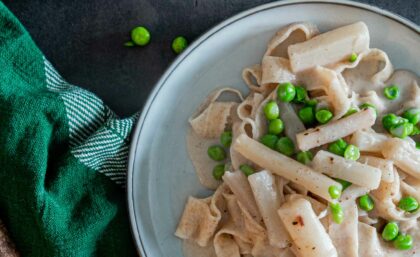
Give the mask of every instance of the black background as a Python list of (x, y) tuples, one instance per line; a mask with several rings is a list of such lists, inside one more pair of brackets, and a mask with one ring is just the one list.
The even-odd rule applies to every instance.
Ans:
[[(70, 82), (88, 89), (100, 96), (109, 106), (122, 116), (127, 116), (141, 109), (154, 84), (175, 57), (170, 48), (172, 39), (181, 34), (191, 41), (216, 24), (239, 12), (270, 1), (264, 0), (102, 0), (6, 0), (5, 3), (23, 23), (46, 56), (64, 77)], [(361, 2), (369, 3), (401, 15), (418, 24), (420, 23), (420, 0), (366, 0)], [(152, 38), (150, 44), (143, 48), (126, 48), (122, 46), (129, 38), (131, 28), (142, 24), (150, 29)]]

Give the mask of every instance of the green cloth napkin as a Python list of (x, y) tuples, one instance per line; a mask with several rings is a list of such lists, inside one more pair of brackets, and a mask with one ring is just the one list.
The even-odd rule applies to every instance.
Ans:
[(136, 118), (120, 119), (93, 94), (78, 87), (68, 84), (45, 58), (21, 24), (0, 1), (0, 218), (9, 230), (11, 237), (22, 256), (134, 256), (135, 252), (129, 227), (124, 188), (126, 174), (129, 137)]

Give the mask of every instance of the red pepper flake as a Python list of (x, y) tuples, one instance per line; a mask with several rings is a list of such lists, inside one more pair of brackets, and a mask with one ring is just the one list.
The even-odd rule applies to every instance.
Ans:
[(295, 220), (295, 221), (292, 222), (293, 225), (297, 225), (304, 226), (304, 222), (302, 217), (301, 216), (297, 216)]

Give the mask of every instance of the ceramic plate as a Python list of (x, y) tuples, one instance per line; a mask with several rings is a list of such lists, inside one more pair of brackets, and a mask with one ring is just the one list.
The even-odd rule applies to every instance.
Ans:
[(210, 30), (193, 43), (170, 67), (156, 85), (146, 104), (134, 134), (129, 163), (127, 187), (129, 210), (133, 234), (139, 253), (144, 257), (182, 257), (181, 241), (173, 235), (188, 195), (203, 197), (211, 193), (200, 186), (186, 151), (185, 137), (188, 126), (187, 119), (209, 92), (220, 86), (233, 86), (247, 93), (247, 89), (241, 78), (241, 72), (243, 68), (259, 62), (266, 48), (267, 42), (279, 28), (289, 23), (299, 21), (309, 21), (317, 24), (322, 32), (339, 26), (363, 20), (369, 27), (371, 39), (371, 47), (380, 48), (388, 54), (395, 67), (409, 69), (420, 73), (420, 44), (419, 27), (403, 18), (377, 8), (353, 2), (333, 1), (281, 1), (257, 7), (232, 17)]

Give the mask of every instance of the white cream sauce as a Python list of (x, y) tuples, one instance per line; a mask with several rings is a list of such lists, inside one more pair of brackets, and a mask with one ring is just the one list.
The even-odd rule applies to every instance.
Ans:
[[(381, 65), (377, 62), (367, 61), (369, 62), (362, 62), (355, 68), (350, 70), (346, 70), (343, 72), (343, 76), (350, 89), (354, 91), (358, 96), (353, 101), (355, 105), (363, 104), (363, 99), (367, 101), (371, 98), (371, 102), (375, 102), (383, 108), (378, 108), (379, 114), (395, 113), (399, 114), (406, 109), (413, 107), (420, 107), (420, 90), (418, 86), (420, 79), (416, 74), (406, 70), (396, 70), (388, 80), (382, 83), (380, 82), (376, 84), (370, 80), (371, 76), (380, 68), (372, 68), (368, 65), (376, 66), (377, 67)], [(384, 88), (392, 85), (395, 85), (399, 88), (400, 94), (398, 98), (394, 100), (387, 99), (384, 95)]]
[(198, 178), (201, 184), (207, 188), (215, 190), (221, 183), (221, 182), (214, 179), (212, 173), (213, 167), (219, 163), (209, 158), (207, 154), (207, 150), (210, 146), (215, 145), (219, 145), (220, 143), (218, 138), (214, 139), (206, 139), (199, 136), (191, 128), (187, 135), (187, 149), (195, 170)]
[(212, 241), (209, 243), (207, 247), (200, 247), (199, 245), (192, 241), (188, 240), (183, 240), (182, 245), (184, 256), (185, 257), (217, 257)]

